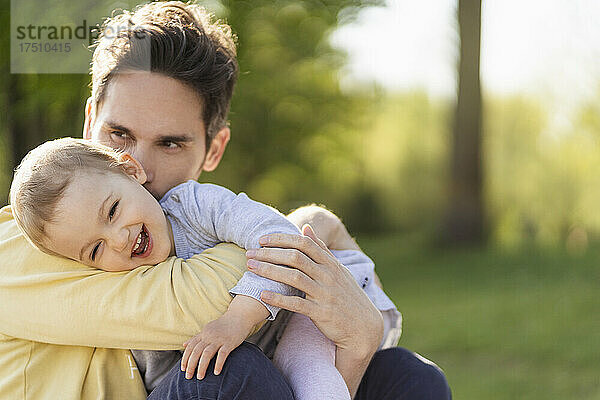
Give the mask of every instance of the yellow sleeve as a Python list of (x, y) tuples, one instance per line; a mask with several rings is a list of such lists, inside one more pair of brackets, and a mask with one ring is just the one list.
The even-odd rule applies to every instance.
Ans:
[(172, 257), (157, 266), (141, 267), (129, 272), (112, 273), (96, 270), (73, 261), (44, 254), (31, 246), (20, 232), (8, 206), (0, 209), (0, 333), (16, 338), (55, 344), (115, 348), (151, 349), (156, 350), (181, 349), (183, 342), (199, 332), (206, 323), (219, 317), (227, 308), (231, 300), (228, 290), (236, 284), (246, 269), (244, 251), (233, 244), (221, 244), (186, 261)]

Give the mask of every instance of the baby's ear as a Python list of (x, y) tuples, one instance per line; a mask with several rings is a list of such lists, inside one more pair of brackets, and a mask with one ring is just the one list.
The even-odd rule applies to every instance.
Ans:
[(120, 161), (124, 163), (123, 167), (126, 173), (136, 180), (139, 183), (143, 185), (146, 182), (147, 178), (146, 174), (141, 164), (132, 156), (128, 153), (124, 151), (119, 158)]

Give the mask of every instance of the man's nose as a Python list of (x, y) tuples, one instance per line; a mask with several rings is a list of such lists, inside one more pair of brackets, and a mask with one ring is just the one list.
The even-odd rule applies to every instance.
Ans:
[(132, 152), (132, 156), (138, 160), (144, 169), (146, 176), (146, 184), (149, 184), (153, 182), (154, 175), (155, 161), (153, 158), (152, 151), (144, 148), (138, 145), (135, 150)]

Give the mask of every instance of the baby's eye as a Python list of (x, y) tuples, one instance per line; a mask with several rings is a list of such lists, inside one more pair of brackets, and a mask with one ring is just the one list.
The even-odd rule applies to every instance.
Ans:
[(109, 220), (112, 220), (113, 217), (116, 212), (119, 202), (120, 201), (116, 201), (112, 206), (109, 212)]
[(100, 241), (93, 249), (90, 257), (92, 261), (95, 261), (96, 254), (99, 248), (100, 244)]

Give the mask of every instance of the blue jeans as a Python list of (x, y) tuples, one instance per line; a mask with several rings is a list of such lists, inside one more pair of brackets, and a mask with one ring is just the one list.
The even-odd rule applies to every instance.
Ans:
[(355, 400), (452, 400), (451, 392), (443, 372), (432, 362), (404, 348), (396, 347), (376, 352), (365, 373), (358, 389)]
[[(228, 356), (223, 372), (217, 377), (213, 373), (215, 358), (211, 363), (203, 380), (191, 379), (187, 381), (177, 364), (169, 374), (149, 396), (148, 400), (259, 400), (293, 400), (293, 394), (285, 379), (268, 358), (254, 345), (245, 342)], [(359, 387), (355, 400), (451, 400), (451, 394), (445, 376), (438, 367), (417, 355), (403, 348), (392, 348), (377, 352), (370, 363)]]
[(180, 364), (175, 365), (169, 373), (151, 393), (147, 400), (247, 400), (255, 399), (266, 400), (270, 399), (293, 400), (293, 393), (283, 376), (270, 360), (265, 356), (259, 348), (252, 344), (244, 342), (228, 356), (221, 375), (213, 375), (215, 358), (211, 362), (206, 372), (206, 377), (202, 381), (195, 378), (187, 380), (184, 372), (180, 371)]

